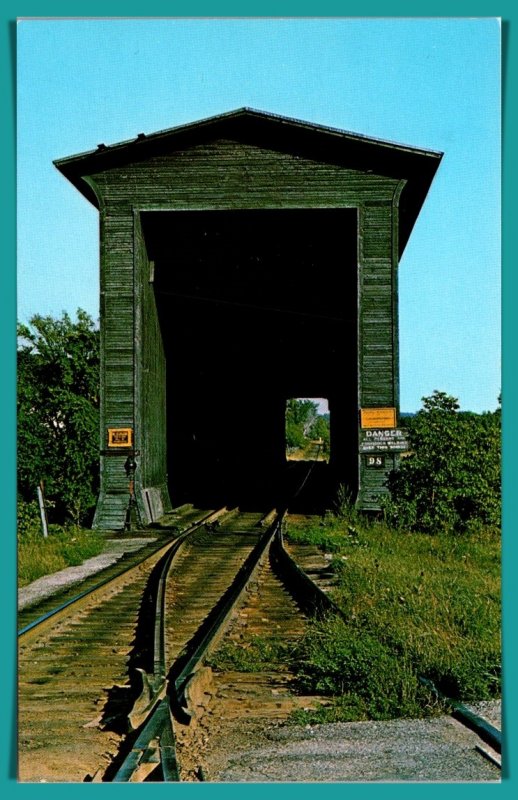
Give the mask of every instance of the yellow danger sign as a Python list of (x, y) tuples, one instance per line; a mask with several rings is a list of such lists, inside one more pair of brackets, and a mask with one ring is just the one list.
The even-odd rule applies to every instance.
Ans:
[(365, 429), (372, 428), (396, 428), (396, 408), (368, 408), (360, 410), (361, 428)]
[(108, 428), (108, 447), (132, 447), (133, 441), (133, 430), (130, 428)]

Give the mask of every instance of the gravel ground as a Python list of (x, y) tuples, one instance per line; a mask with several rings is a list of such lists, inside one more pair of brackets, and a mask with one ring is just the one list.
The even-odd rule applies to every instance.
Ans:
[[(436, 719), (418, 720), (405, 719), (380, 722), (337, 723), (299, 728), (288, 726), (267, 731), (260, 745), (256, 739), (252, 748), (244, 749), (236, 742), (230, 744), (226, 762), (211, 779), (220, 782), (483, 782), (500, 782), (500, 770), (476, 748), (483, 743), (472, 733), (449, 716)], [(486, 712), (497, 722), (500, 703), (484, 704)], [(232, 753), (232, 745), (237, 743), (239, 747)], [(484, 744), (484, 750), (491, 751)]]
[(107, 539), (104, 551), (100, 554), (87, 560), (78, 566), (69, 567), (55, 573), (44, 576), (18, 590), (18, 609), (21, 610), (37, 601), (41, 600), (71, 585), (79, 583), (87, 577), (101, 571), (122, 558), (125, 553), (137, 551), (156, 539), (147, 537), (145, 538), (131, 538)]

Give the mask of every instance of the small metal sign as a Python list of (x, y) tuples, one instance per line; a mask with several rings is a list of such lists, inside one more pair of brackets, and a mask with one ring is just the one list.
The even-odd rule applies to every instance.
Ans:
[(392, 429), (377, 428), (363, 431), (360, 431), (359, 450), (360, 453), (397, 452), (403, 452), (410, 449), (410, 445), (404, 430), (396, 428)]
[(369, 468), (380, 469), (385, 467), (385, 455), (376, 454), (378, 455), (368, 455), (364, 456), (365, 467)]
[(396, 408), (362, 408), (360, 411), (361, 429), (382, 428), (396, 428)]
[(108, 446), (111, 447), (131, 448), (133, 445), (133, 432), (132, 428), (108, 428)]

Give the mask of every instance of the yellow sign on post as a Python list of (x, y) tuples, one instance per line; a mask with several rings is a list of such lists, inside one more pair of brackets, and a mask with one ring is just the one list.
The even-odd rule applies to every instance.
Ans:
[(396, 428), (396, 408), (368, 408), (360, 410), (361, 428), (367, 429), (370, 428)]
[(133, 444), (133, 430), (130, 428), (108, 428), (108, 447), (116, 447), (131, 448)]

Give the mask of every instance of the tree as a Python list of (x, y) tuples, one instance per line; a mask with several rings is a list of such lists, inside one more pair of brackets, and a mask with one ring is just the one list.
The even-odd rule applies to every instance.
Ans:
[(307, 440), (310, 435), (311, 429), (318, 415), (318, 404), (313, 401), (289, 398), (287, 402), (286, 407), (286, 443), (288, 448), (302, 448), (307, 444)]
[(322, 441), (323, 451), (328, 453), (330, 446), (330, 420), (328, 414), (324, 414), (317, 417), (312, 426), (310, 434), (313, 439), (318, 439)]
[(423, 407), (408, 423), (408, 433), (412, 454), (401, 460), (400, 467), (389, 476), (390, 499), (386, 504), (385, 511), (390, 522), (398, 527), (429, 532), (444, 530), (460, 532), (477, 524), (497, 528), (500, 522), (501, 474), (500, 441), (501, 419), (500, 409), (482, 414), (460, 412), (457, 400), (443, 392), (436, 391), (429, 397), (423, 398)]
[(287, 402), (286, 411), (286, 417), (288, 421), (300, 426), (305, 437), (308, 436), (312, 425), (316, 419), (318, 414), (318, 404), (312, 400), (306, 399), (302, 400), (289, 398)]
[(34, 498), (36, 487), (43, 480), (47, 497), (53, 501), (55, 521), (62, 521), (67, 517), (77, 523), (84, 521), (95, 502), (98, 481), (99, 425), (99, 332), (87, 313), (79, 308), (76, 323), (64, 312), (60, 320), (37, 315), (30, 320), (29, 325), (18, 324), (18, 486), (21, 497), (28, 501)]

